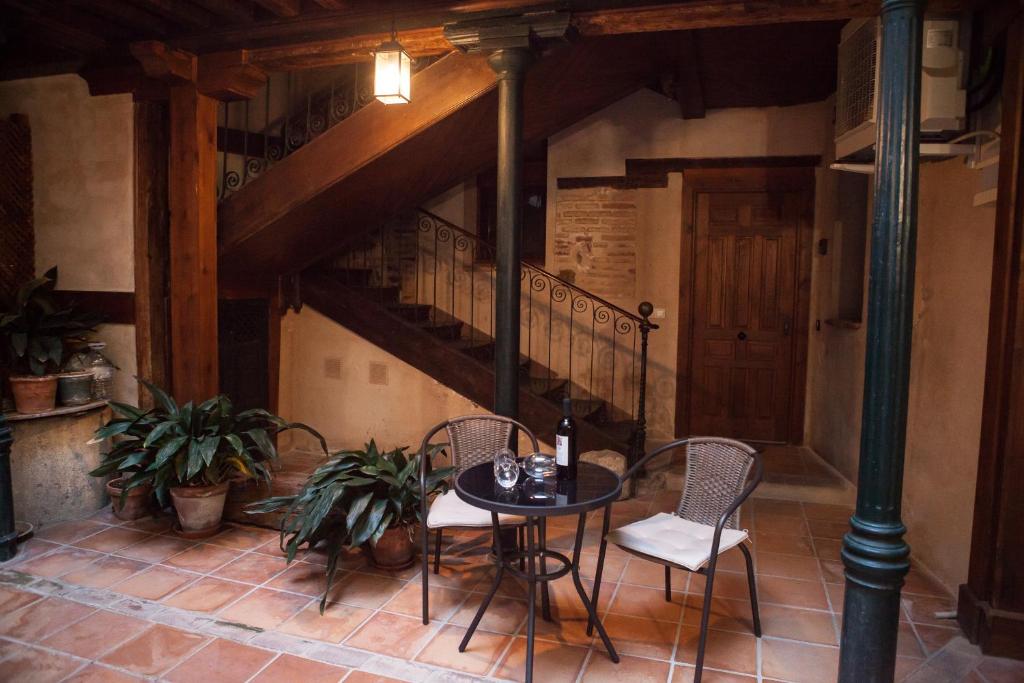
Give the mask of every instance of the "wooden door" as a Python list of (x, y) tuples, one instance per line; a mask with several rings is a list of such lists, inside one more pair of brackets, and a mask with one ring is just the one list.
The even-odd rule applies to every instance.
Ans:
[(695, 197), (695, 255), (693, 288), (690, 389), (690, 434), (723, 436), (746, 440), (784, 442), (789, 441), (790, 407), (793, 400), (793, 375), (799, 227), (805, 196), (800, 192), (698, 192)]

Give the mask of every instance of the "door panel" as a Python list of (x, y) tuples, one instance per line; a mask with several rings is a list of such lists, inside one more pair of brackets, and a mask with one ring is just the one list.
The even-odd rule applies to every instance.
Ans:
[(713, 435), (760, 441), (787, 441), (794, 347), (793, 322), (796, 303), (797, 242), (802, 194), (797, 192), (703, 192), (696, 195), (696, 225), (690, 397), (690, 434)]

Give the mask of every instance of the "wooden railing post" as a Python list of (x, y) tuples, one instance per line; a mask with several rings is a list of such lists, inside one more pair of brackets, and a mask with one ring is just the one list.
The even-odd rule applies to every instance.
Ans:
[(919, 0), (882, 0), (873, 223), (868, 305), (867, 343), (857, 503), (841, 548), (846, 578), (839, 674), (840, 683), (880, 683), (894, 680), (901, 588), (909, 566), (909, 548), (903, 538), (905, 528), (900, 518), (909, 388), (916, 242), (923, 1)]

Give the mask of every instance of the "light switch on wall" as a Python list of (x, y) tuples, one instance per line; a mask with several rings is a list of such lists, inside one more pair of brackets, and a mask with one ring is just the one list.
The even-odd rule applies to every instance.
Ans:
[(666, 316), (666, 309), (664, 308), (655, 307), (650, 318), (655, 319), (664, 319)]
[(388, 385), (388, 366), (385, 364), (377, 362), (370, 362), (369, 367), (369, 383), (376, 385)]
[(341, 369), (342, 367), (340, 358), (332, 357), (324, 358), (324, 377), (330, 379), (341, 379)]

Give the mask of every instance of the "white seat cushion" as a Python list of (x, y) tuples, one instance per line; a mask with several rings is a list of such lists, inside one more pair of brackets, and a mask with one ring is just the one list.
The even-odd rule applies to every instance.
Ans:
[[(608, 534), (607, 539), (610, 543), (654, 557), (660, 558), (695, 571), (703, 567), (710, 559), (715, 528), (683, 519), (674, 514), (660, 513), (649, 518), (615, 529)], [(748, 537), (747, 531), (725, 528), (721, 534), (719, 554), (736, 546)]]
[[(435, 498), (428, 512), (427, 524), (428, 528), (453, 527), (488, 527), (492, 525), (491, 512), (474, 506), (460, 499), (454, 490), (450, 490), (444, 494)], [(499, 523), (504, 524), (525, 522), (524, 518), (505, 514), (499, 514)]]

